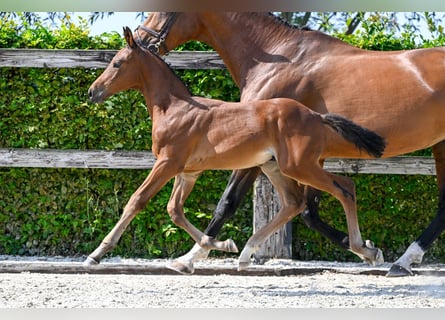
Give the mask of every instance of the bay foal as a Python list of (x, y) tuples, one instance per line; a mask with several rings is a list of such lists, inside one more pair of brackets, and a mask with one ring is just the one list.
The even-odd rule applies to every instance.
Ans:
[(153, 152), (157, 158), (155, 165), (146, 179), (129, 200), (119, 221), (98, 247), (85, 261), (86, 265), (97, 264), (103, 256), (115, 246), (127, 226), (149, 201), (170, 179), (176, 178), (167, 208), (172, 221), (186, 231), (202, 248), (238, 252), (233, 240), (220, 241), (206, 235), (191, 224), (184, 215), (183, 205), (201, 171), (212, 169), (237, 169), (258, 166), (268, 177), (280, 195), (282, 208), (275, 217), (248, 240), (240, 256), (239, 269), (247, 267), (255, 250), (268, 236), (303, 210), (305, 205), (299, 184), (309, 185), (330, 193), (340, 201), (346, 214), (351, 251), (372, 264), (384, 262), (380, 249), (365, 245), (361, 237), (357, 218), (355, 189), (352, 179), (330, 173), (322, 169), (319, 162), (321, 158), (334, 157), (352, 143), (356, 146), (355, 157), (363, 157), (362, 150), (366, 151), (369, 157), (381, 157), (386, 144), (380, 136), (342, 117), (331, 114), (321, 115), (305, 107), (297, 101), (285, 98), (237, 103), (228, 103), (223, 101), (192, 96), (185, 86), (159, 56), (141, 47), (134, 39), (131, 31), (128, 27), (123, 30), (127, 46), (119, 51), (102, 74), (90, 87), (89, 94), (92, 101), (101, 102), (117, 92), (129, 89), (137, 89), (144, 95), (152, 122)]

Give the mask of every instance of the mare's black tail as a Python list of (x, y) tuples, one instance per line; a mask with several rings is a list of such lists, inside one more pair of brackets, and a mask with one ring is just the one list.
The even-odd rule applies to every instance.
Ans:
[(382, 155), (386, 146), (385, 139), (372, 131), (360, 126), (349, 120), (341, 116), (335, 114), (331, 114), (322, 114), (323, 123), (327, 124), (331, 127), (337, 132), (346, 140), (352, 143), (360, 150), (364, 150), (370, 155), (376, 158), (380, 158)]

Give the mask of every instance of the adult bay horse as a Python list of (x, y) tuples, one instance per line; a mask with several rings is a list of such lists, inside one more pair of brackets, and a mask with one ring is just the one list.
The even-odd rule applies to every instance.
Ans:
[(367, 157), (381, 157), (385, 147), (384, 139), (373, 132), (363, 128), (342, 117), (330, 114), (321, 115), (307, 108), (297, 101), (286, 98), (236, 103), (228, 103), (218, 100), (192, 96), (186, 87), (159, 56), (147, 49), (141, 48), (134, 39), (131, 30), (127, 27), (123, 30), (127, 45), (116, 54), (101, 76), (96, 79), (89, 89), (89, 95), (92, 101), (101, 102), (115, 93), (129, 89), (136, 89), (144, 95), (152, 122), (153, 152), (157, 158), (155, 165), (146, 179), (130, 198), (119, 221), (98, 247), (85, 261), (86, 265), (99, 263), (100, 259), (115, 246), (129, 223), (155, 194), (171, 179), (176, 177), (167, 209), (173, 222), (187, 231), (192, 238), (203, 248), (237, 252), (237, 246), (229, 239), (223, 242), (202, 233), (187, 220), (184, 214), (183, 205), (201, 172), (210, 169), (239, 169), (259, 166), (268, 177), (279, 193), (282, 207), (275, 217), (249, 239), (240, 255), (239, 269), (249, 266), (251, 255), (268, 236), (303, 210), (304, 204), (298, 184), (310, 185), (330, 193), (340, 201), (345, 211), (352, 252), (370, 263), (380, 263), (384, 261), (381, 251), (362, 242), (356, 211), (356, 200), (354, 184), (350, 178), (329, 173), (320, 166), (319, 159), (338, 155), (340, 150), (353, 148), (356, 152), (351, 152), (352, 157), (363, 157), (362, 150), (367, 151)]
[[(145, 46), (162, 54), (190, 40), (198, 40), (209, 44), (218, 52), (241, 91), (241, 101), (279, 97), (286, 97), (298, 100), (308, 107), (320, 113), (330, 112), (342, 115), (382, 135), (387, 143), (385, 157), (396, 156), (432, 146), (439, 190), (439, 207), (435, 217), (423, 232), (391, 267), (387, 276), (398, 276), (411, 274), (411, 264), (421, 263), (424, 253), (445, 228), (445, 48), (420, 49), (404, 51), (382, 52), (362, 50), (320, 32), (298, 29), (266, 13), (192, 12), (179, 13), (152, 13), (134, 33)], [(205, 234), (215, 238), (225, 220), (233, 215), (241, 200), (260, 172), (259, 167), (234, 171)], [(319, 192), (309, 187), (306, 196), (307, 209), (302, 215), (307, 225), (321, 233), (343, 248), (350, 249), (347, 235), (323, 222), (318, 215)], [(177, 259), (172, 266), (181, 272), (192, 272), (194, 260), (207, 257), (208, 251), (196, 245), (189, 253)], [(339, 156), (351, 157), (352, 147)]]

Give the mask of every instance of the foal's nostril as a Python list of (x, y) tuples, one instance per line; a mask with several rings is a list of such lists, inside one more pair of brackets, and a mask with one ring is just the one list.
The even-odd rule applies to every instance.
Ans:
[(97, 90), (94, 90), (91, 86), (88, 90), (88, 94), (89, 98), (92, 102), (98, 102), (99, 99)]
[(88, 94), (89, 98), (92, 102), (99, 103), (103, 102), (104, 94), (102, 90), (97, 88), (98, 87), (90, 87), (88, 90)]

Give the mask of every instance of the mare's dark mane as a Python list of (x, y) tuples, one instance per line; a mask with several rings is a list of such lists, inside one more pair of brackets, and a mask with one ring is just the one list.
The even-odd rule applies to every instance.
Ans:
[(302, 26), (302, 27), (295, 25), (292, 24), (280, 17), (271, 12), (268, 12), (268, 15), (274, 19), (274, 20), (280, 24), (285, 26), (291, 29), (301, 30), (306, 31), (312, 31), (312, 29), (308, 26)]
[[(307, 33), (301, 33), (306, 37), (310, 36), (316, 38), (323, 39), (321, 41), (326, 44), (331, 43), (335, 43), (344, 45), (343, 49), (344, 48), (356, 47), (349, 44), (344, 41), (318, 30), (314, 30), (307, 26), (300, 27), (296, 25), (291, 24), (285, 20), (278, 16), (270, 12), (266, 15), (272, 19), (270, 19), (271, 23), (275, 23), (279, 26), (284, 26), (285, 31), (298, 31), (303, 32), (307, 31)], [(259, 15), (265, 16), (265, 14), (257, 13)]]
[[(306, 31), (311, 33), (318, 34), (318, 32), (312, 30), (307, 27), (301, 27), (291, 24), (280, 17), (270, 12), (266, 13), (262, 12), (256, 12), (248, 13), (247, 17), (245, 13), (239, 13), (235, 12), (231, 14), (232, 20), (236, 20), (245, 28), (245, 32), (250, 34), (249, 36), (252, 40), (252, 42), (261, 43), (266, 40), (276, 39), (277, 43), (281, 39), (285, 39), (289, 37), (297, 37), (304, 34)], [(258, 28), (258, 24), (262, 24), (263, 28)]]

